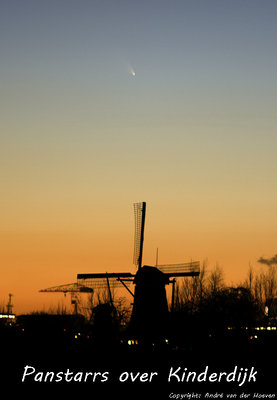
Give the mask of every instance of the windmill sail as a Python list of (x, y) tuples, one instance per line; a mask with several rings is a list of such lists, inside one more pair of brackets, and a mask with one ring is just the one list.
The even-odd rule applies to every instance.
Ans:
[(107, 288), (107, 281), (108, 279), (110, 288), (117, 288), (122, 286), (123, 281), (125, 286), (130, 286), (133, 281), (134, 277), (131, 273), (127, 273), (123, 272), (124, 273), (95, 273), (77, 274), (77, 281), (80, 285), (84, 285), (87, 287), (94, 289), (103, 289)]
[(177, 277), (194, 276), (198, 276), (200, 271), (200, 265), (199, 261), (190, 261), (192, 262), (177, 264), (157, 265), (156, 264), (156, 268), (163, 272), (163, 273), (169, 277)]
[(145, 217), (146, 207), (146, 203), (144, 202), (140, 202), (142, 203), (134, 203), (135, 225), (134, 250), (134, 256), (133, 263), (140, 269), (142, 265), (142, 259), (143, 247), (144, 235)]

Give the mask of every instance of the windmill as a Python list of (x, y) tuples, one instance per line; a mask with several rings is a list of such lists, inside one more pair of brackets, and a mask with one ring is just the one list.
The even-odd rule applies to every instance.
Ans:
[[(83, 273), (77, 275), (77, 282), (81, 285), (94, 288), (107, 286), (110, 294), (110, 302), (112, 303), (111, 289), (123, 285), (133, 297), (133, 306), (129, 329), (130, 335), (139, 339), (149, 339), (152, 341), (165, 336), (168, 324), (168, 306), (165, 286), (172, 283), (172, 293), (171, 308), (173, 311), (174, 305), (174, 295), (176, 278), (181, 277), (198, 276), (200, 270), (198, 261), (188, 263), (160, 265), (152, 266), (142, 264), (145, 223), (146, 209), (146, 202), (134, 203), (135, 225), (134, 252), (134, 264), (137, 268), (137, 272), (133, 274), (129, 272), (107, 273)], [(131, 283), (136, 286), (134, 292), (130, 289)]]

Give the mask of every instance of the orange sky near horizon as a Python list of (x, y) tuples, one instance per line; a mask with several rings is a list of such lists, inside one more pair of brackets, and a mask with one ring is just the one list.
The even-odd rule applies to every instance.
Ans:
[[(48, 231), (30, 229), (0, 233), (2, 274), (6, 278), (0, 282), (0, 306), (7, 305), (8, 293), (14, 294), (13, 303), (16, 314), (42, 310), (54, 309), (65, 301), (62, 294), (39, 293), (39, 289), (75, 282), (78, 273), (101, 272), (136, 272), (135, 266), (132, 264), (134, 228), (132, 204), (124, 209), (112, 203), (106, 208), (96, 209), (87, 221), (92, 227), (85, 230), (75, 229)], [(271, 255), (274, 249), (276, 233), (261, 224), (258, 229), (253, 230), (249, 227), (240, 226), (238, 221), (223, 225), (224, 221), (216, 220), (208, 225), (207, 220), (202, 221), (200, 216), (193, 217), (170, 207), (166, 209), (158, 205), (154, 210), (152, 205), (147, 203), (144, 251), (143, 264), (155, 265), (157, 247), (159, 251), (159, 264), (187, 262), (192, 260), (207, 261), (209, 271), (218, 264), (222, 268), (226, 284), (237, 285), (246, 278), (250, 263), (258, 271), (265, 267), (259, 265), (257, 261), (261, 255)], [(67, 309), (70, 309), (67, 301)]]

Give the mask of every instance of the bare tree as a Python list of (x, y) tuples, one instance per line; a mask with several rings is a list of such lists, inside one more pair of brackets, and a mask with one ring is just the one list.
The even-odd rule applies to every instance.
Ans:
[(247, 288), (248, 289), (252, 292), (254, 279), (254, 272), (253, 267), (249, 262), (249, 267), (247, 277), (243, 285), (242, 286)]
[(199, 276), (188, 278), (183, 279), (180, 284), (177, 284), (176, 291), (176, 297), (175, 310), (180, 310), (185, 307), (192, 312), (198, 307), (205, 295), (207, 291), (207, 263), (208, 262), (204, 261), (201, 268), (200, 267), (200, 272)]
[[(259, 261), (267, 267), (256, 274), (252, 271), (252, 275), (251, 277), (252, 281), (250, 289), (253, 296), (255, 300), (259, 305), (261, 311), (264, 312), (265, 306), (270, 306), (273, 300), (273, 299), (277, 297), (277, 277), (276, 266), (274, 262), (270, 261), (275, 260), (275, 256), (266, 263), (266, 259), (261, 258)], [(248, 277), (248, 281), (246, 281), (246, 287), (249, 287), (250, 274)], [(262, 262), (260, 261), (262, 259)]]
[(221, 267), (217, 264), (214, 268), (210, 273), (208, 279), (208, 291), (212, 294), (214, 294), (222, 289), (224, 285), (223, 272)]
[(116, 313), (119, 324), (119, 325), (123, 327), (127, 325), (130, 319), (131, 313), (131, 308), (127, 301), (125, 297), (119, 297), (115, 302)]

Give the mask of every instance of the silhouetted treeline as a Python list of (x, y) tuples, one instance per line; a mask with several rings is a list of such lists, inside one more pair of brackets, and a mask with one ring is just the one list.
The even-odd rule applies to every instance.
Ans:
[(274, 300), (277, 296), (277, 274), (276, 265), (272, 264), (264, 267), (259, 273), (255, 273), (253, 267), (250, 265), (247, 278), (244, 283), (245, 287), (249, 289), (255, 300), (259, 305), (264, 312), (266, 307), (268, 308), (269, 317), (274, 317), (276, 313), (274, 310)]
[[(223, 306), (228, 315), (227, 319), (232, 323), (234, 322), (232, 316), (235, 311), (233, 307), (239, 307), (241, 311), (241, 323), (245, 322), (247, 324), (256, 319), (264, 315), (265, 309), (277, 295), (276, 266), (269, 266), (256, 274), (251, 266), (249, 269), (248, 274), (244, 282), (236, 286), (227, 286), (224, 282), (223, 272), (221, 268), (217, 266), (209, 272), (205, 263), (203, 263), (199, 277), (185, 278), (178, 286), (176, 292), (176, 297), (174, 309), (177, 311), (185, 311), (191, 314), (204, 310), (207, 306), (210, 310), (209, 304), (214, 304), (213, 310), (216, 314)], [(246, 317), (244, 310), (247, 307), (249, 317)]]
[(274, 308), (277, 288), (276, 281), (276, 271), (275, 266), (269, 266), (258, 273), (254, 272), (253, 268), (249, 269), (248, 275), (245, 281), (239, 285), (230, 287), (225, 284), (222, 269), (218, 266), (209, 271), (205, 263), (203, 263), (199, 277), (186, 278), (177, 285), (176, 292), (175, 303), (173, 307), (174, 311), (171, 316), (171, 331), (172, 337), (176, 340), (184, 340), (210, 336), (216, 333), (221, 335), (229, 329), (252, 328), (260, 324), (265, 325), (272, 323), (276, 324), (276, 306)]
[[(170, 343), (193, 345), (199, 340), (215, 337), (225, 337), (228, 330), (254, 329), (258, 326), (276, 325), (277, 312), (276, 307), (276, 267), (272, 265), (263, 266), (260, 272), (256, 272), (250, 267), (245, 281), (236, 286), (226, 286), (222, 270), (218, 265), (209, 271), (205, 262), (203, 263), (199, 276), (181, 279), (176, 286), (174, 305), (169, 304), (171, 311), (169, 315), (167, 333), (162, 335), (162, 339), (169, 339)], [(13, 334), (19, 342), (29, 346), (40, 346), (41, 342), (53, 344), (53, 347), (75, 347), (81, 344), (96, 346), (101, 345), (107, 346), (129, 341), (137, 337), (131, 337), (128, 330), (131, 312), (131, 306), (121, 298), (111, 302), (108, 296), (97, 294), (94, 298), (90, 295), (86, 310), (86, 316), (78, 314), (68, 314), (63, 310), (59, 309), (57, 315), (53, 315), (53, 310), (49, 313), (34, 313), (24, 316), (18, 316), (15, 324), (11, 327), (3, 326), (1, 330), (2, 337)]]

